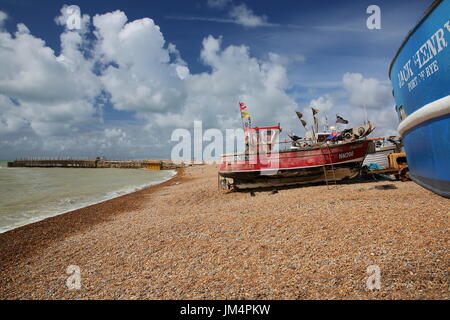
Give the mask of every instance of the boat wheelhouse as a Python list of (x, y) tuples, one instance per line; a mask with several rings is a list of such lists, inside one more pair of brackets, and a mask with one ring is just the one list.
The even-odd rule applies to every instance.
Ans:
[[(220, 181), (221, 186), (230, 188), (239, 189), (263, 187), (274, 187), (288, 185), (312, 183), (333, 181), (334, 182), (355, 178), (359, 175), (363, 161), (367, 153), (370, 141), (364, 138), (374, 129), (369, 122), (364, 126), (353, 128), (335, 135), (330, 135), (323, 140), (311, 139), (298, 139), (291, 141), (279, 141), (280, 127), (246, 128), (245, 140), (246, 146), (245, 151), (240, 153), (223, 154), (219, 169)], [(294, 146), (296, 148), (279, 148), (287, 144)]]

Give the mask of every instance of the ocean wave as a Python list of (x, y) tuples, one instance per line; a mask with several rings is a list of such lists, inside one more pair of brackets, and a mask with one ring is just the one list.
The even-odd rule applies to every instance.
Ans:
[(115, 191), (107, 192), (105, 201), (108, 200), (128, 194), (135, 192), (154, 185), (160, 184), (164, 182), (169, 180), (177, 174), (176, 170), (171, 170), (170, 175), (170, 176), (164, 179), (156, 181), (154, 181), (136, 186), (131, 186)]

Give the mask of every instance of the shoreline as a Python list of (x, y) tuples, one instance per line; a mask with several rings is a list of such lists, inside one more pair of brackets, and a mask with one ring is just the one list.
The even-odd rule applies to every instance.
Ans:
[[(52, 241), (60, 238), (80, 231), (93, 225), (107, 221), (110, 216), (118, 215), (131, 209), (135, 209), (139, 204), (137, 200), (144, 195), (149, 195), (163, 187), (182, 180), (184, 168), (173, 169), (174, 175), (164, 181), (144, 187), (140, 189), (76, 209), (66, 211), (31, 222), (0, 233), (0, 268), (2, 265), (2, 261), (6, 260), (16, 251), (27, 254), (43, 246), (41, 243), (27, 243), (26, 239), (29, 239), (31, 233), (39, 232), (51, 237)], [(3, 251), (1, 244), (12, 239), (16, 245), (8, 251)], [(134, 205), (133, 208), (124, 208), (123, 203), (130, 203)], [(61, 225), (65, 228), (54, 228), (56, 225)], [(25, 240), (23, 241), (17, 241), (17, 237)], [(112, 211), (111, 208), (116, 205), (118, 206)], [(45, 244), (48, 245), (48, 240)]]
[[(88, 203), (82, 204), (69, 209), (58, 212), (48, 214), (48, 215), (38, 217), (34, 217), (28, 221), (21, 224), (17, 226), (11, 227), (7, 227), (0, 229), (0, 235), (13, 230), (35, 223), (42, 221), (46, 219), (79, 210), (88, 207), (108, 201), (126, 195), (163, 183), (172, 179), (179, 174), (178, 173), (177, 169), (166, 170), (169, 171), (173, 171), (173, 175), (166, 179), (159, 182), (151, 182), (149, 185), (148, 183), (135, 186), (132, 191), (125, 191), (125, 189), (120, 189), (116, 191), (111, 191), (103, 195), (99, 195), (99, 200), (93, 200)], [(108, 194), (116, 194), (112, 195), (108, 196)]]
[[(242, 299), (250, 300), (291, 299), (450, 299), (448, 291), (448, 240), (449, 225), (448, 212), (449, 200), (438, 196), (411, 182), (393, 182), (379, 181), (338, 185), (330, 188), (324, 185), (282, 189), (277, 191), (231, 192), (219, 190), (217, 184), (217, 166), (205, 166), (183, 168), (176, 177), (166, 182), (98, 204), (51, 218), (0, 234), (0, 299), (185, 299), (189, 300)], [(69, 290), (66, 286), (68, 265), (80, 267), (81, 290)], [(381, 290), (370, 290), (366, 287), (369, 266), (378, 266), (381, 271)], [(391, 188), (382, 188), (387, 183)]]

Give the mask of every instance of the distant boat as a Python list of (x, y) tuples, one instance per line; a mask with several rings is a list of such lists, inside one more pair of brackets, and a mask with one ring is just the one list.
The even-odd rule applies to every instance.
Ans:
[(410, 172), (410, 177), (418, 184), (444, 197), (450, 198), (450, 52), (450, 0), (438, 0), (433, 2), (416, 25), (408, 35), (400, 47), (391, 64), (389, 74), (393, 87), (393, 92), (396, 103), (396, 108), (400, 121), (398, 131), (402, 136)]
[(368, 165), (371, 163), (377, 163), (385, 168), (389, 168), (389, 164), (388, 155), (392, 153), (397, 153), (401, 152), (402, 147), (401, 147), (400, 143), (395, 143), (390, 141), (390, 140), (383, 137), (377, 138), (371, 138), (367, 139), (374, 142), (373, 146), (369, 148), (368, 153), (362, 165)]

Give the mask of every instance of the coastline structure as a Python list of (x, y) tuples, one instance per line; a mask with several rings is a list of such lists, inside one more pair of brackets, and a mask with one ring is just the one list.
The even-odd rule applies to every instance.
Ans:
[(185, 166), (185, 163), (175, 163), (169, 160), (106, 160), (99, 158), (93, 160), (67, 159), (22, 159), (13, 161), (7, 163), (8, 167), (29, 167), (50, 168), (54, 167), (65, 168), (123, 168), (136, 169), (143, 168), (153, 170), (171, 170)]

